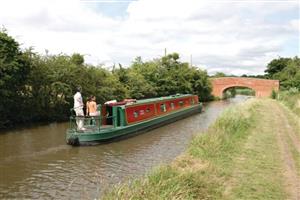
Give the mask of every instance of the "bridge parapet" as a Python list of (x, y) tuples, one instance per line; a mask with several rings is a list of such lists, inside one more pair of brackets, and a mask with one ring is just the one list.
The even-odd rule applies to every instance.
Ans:
[(212, 93), (214, 96), (222, 98), (224, 90), (225, 90), (232, 87), (245, 87), (253, 89), (255, 91), (256, 97), (267, 97), (271, 96), (273, 90), (278, 91), (279, 89), (279, 81), (277, 80), (262, 79), (254, 78), (233, 77), (232, 77), (222, 77), (218, 78), (213, 78), (211, 79), (212, 87)]

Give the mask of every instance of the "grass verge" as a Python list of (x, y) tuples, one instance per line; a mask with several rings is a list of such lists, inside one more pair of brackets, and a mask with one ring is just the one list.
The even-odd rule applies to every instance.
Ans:
[(290, 91), (284, 91), (280, 92), (278, 96), (278, 100), (282, 102), (284, 104), (295, 113), (299, 118), (300, 116), (300, 92), (293, 92), (292, 90)]
[(161, 166), (145, 177), (123, 185), (116, 187), (104, 194), (103, 199), (284, 199), (287, 197), (284, 191), (280, 152), (274, 134), (275, 128), (273, 118), (274, 113), (270, 112), (269, 103), (278, 104), (274, 101), (270, 100), (250, 100), (240, 105), (227, 109), (205, 133), (195, 137), (192, 141), (185, 154), (179, 157), (169, 165)]

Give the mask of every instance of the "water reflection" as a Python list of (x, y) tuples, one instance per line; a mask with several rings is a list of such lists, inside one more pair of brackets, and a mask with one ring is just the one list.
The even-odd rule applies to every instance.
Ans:
[(184, 151), (193, 135), (198, 134), (206, 129), (216, 118), (222, 110), (228, 106), (244, 101), (247, 97), (239, 96), (231, 100), (208, 103), (204, 107), (204, 112), (137, 136), (113, 143), (95, 146), (74, 148), (65, 144), (65, 133), (68, 123), (56, 123), (45, 126), (41, 126), (20, 130), (10, 131), (0, 135), (0, 198), (28, 198), (32, 199), (49, 198), (92, 198), (99, 197), (104, 188), (128, 179), (139, 176), (148, 172), (152, 168), (160, 164), (169, 162)]

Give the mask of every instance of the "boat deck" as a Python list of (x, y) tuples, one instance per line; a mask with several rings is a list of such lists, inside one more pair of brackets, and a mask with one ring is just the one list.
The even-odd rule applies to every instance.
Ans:
[(89, 132), (95, 132), (99, 131), (99, 129), (100, 127), (100, 130), (106, 129), (110, 129), (115, 127), (112, 125), (101, 125), (103, 126), (97, 127), (99, 126), (84, 126), (84, 130), (78, 130), (75, 132), (82, 132), (80, 133)]

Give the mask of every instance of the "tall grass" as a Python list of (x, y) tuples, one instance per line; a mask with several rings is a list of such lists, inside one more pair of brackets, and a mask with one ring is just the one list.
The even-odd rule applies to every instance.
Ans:
[(170, 164), (159, 167), (148, 175), (142, 178), (129, 183), (118, 186), (109, 191), (104, 195), (103, 199), (210, 199), (286, 199), (286, 195), (283, 188), (283, 182), (280, 153), (274, 130), (277, 128), (272, 121), (273, 117), (273, 113), (269, 112), (271, 107), (277, 105), (276, 101), (251, 99), (240, 105), (228, 108), (204, 134), (199, 134), (193, 138), (186, 152)]
[(145, 177), (117, 187), (107, 192), (102, 199), (221, 199), (225, 188), (224, 183), (232, 168), (232, 162), (250, 132), (249, 130), (254, 121), (253, 114), (255, 106), (255, 102), (249, 102), (240, 106), (227, 109), (209, 130), (205, 134), (197, 136), (193, 139), (186, 153), (182, 156), (178, 158), (172, 163), (168, 165), (160, 167)]
[(246, 138), (249, 133), (249, 129), (254, 122), (253, 114), (252, 113), (256, 106), (252, 101), (247, 102), (237, 107), (232, 107), (226, 110), (209, 129), (205, 134), (194, 138), (188, 150), (189, 153), (193, 156), (212, 161), (219, 162), (231, 160), (235, 153), (237, 153), (239, 149), (239, 144)]
[(288, 89), (290, 90), (280, 92), (278, 96), (278, 100), (282, 102), (296, 114), (300, 117), (300, 91), (296, 88), (295, 88)]

